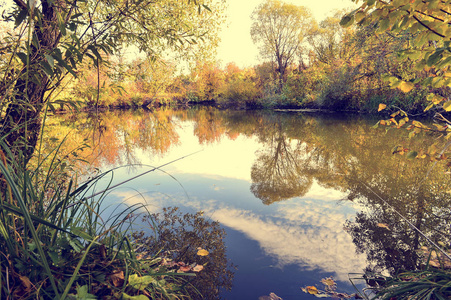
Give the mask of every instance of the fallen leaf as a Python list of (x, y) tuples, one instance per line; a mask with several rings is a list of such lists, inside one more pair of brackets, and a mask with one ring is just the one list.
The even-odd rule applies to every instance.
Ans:
[(192, 270), (195, 272), (199, 272), (203, 270), (205, 268), (201, 265), (196, 265)]
[(330, 276), (329, 278), (325, 278), (320, 281), (325, 285), (329, 286), (333, 286), (337, 284), (335, 282)]
[(210, 253), (206, 250), (204, 249), (199, 249), (197, 253), (197, 255), (202, 256), (206, 256)]
[(387, 107), (386, 104), (384, 104), (380, 103), (378, 108), (378, 112), (383, 110)]
[(377, 226), (381, 228), (386, 228), (384, 229), (390, 230), (389, 226), (387, 225), (389, 224), (381, 223), (377, 223)]
[(19, 277), (25, 287), (26, 292), (27, 291), (30, 291), (32, 286), (32, 284), (28, 277), (26, 276), (20, 276), (19, 274)]
[(178, 269), (182, 272), (189, 272), (191, 270), (191, 266), (187, 265), (183, 266), (182, 266)]
[(314, 294), (312, 295), (318, 294), (318, 289), (314, 286), (307, 286), (307, 288), (306, 289), (309, 294)]
[(122, 271), (115, 271), (109, 276), (112, 282), (112, 283), (115, 287), (119, 287), (123, 285), (124, 281), (124, 272)]

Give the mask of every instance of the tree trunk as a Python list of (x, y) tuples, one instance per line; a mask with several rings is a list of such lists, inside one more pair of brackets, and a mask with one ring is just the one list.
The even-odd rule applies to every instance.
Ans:
[[(61, 11), (65, 2), (60, 0), (55, 1), (52, 3), (45, 1), (41, 1), (42, 9), (42, 18), (40, 22), (36, 21), (33, 30), (33, 36), (35, 36), (37, 43), (31, 43), (29, 57), (29, 66), (24, 67), (15, 85), (13, 98), (6, 111), (5, 115), (1, 120), (3, 125), (2, 134), (4, 140), (11, 150), (16, 160), (20, 161), (25, 165), (29, 162), (34, 152), (40, 132), (42, 124), (41, 113), (44, 106), (44, 99), (50, 80), (40, 65), (40, 62), (45, 59), (44, 54), (50, 55), (52, 51), (56, 48), (60, 38), (60, 31), (58, 27), (57, 11)], [(21, 0), (15, 0), (16, 4), (24, 10), (27, 6)]]

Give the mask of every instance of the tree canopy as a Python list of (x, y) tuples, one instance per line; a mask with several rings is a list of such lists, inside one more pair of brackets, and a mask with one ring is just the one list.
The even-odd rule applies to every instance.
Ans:
[(260, 53), (262, 57), (268, 59), (276, 64), (279, 77), (280, 89), (285, 81), (286, 70), (294, 60), (301, 50), (301, 46), (305, 37), (309, 34), (314, 21), (309, 10), (302, 6), (298, 6), (284, 3), (278, 0), (268, 0), (255, 9), (252, 15), (253, 23), (251, 29), (251, 35), (254, 43), (259, 44)]
[(400, 57), (417, 60), (416, 69), (430, 71), (426, 78), (417, 77), (408, 79), (391, 77), (390, 80), (393, 87), (397, 87), (406, 92), (410, 91), (418, 84), (432, 88), (428, 98), (431, 102), (430, 108), (434, 105), (441, 105), (447, 111), (451, 111), (451, 101), (444, 90), (451, 86), (451, 50), (450, 46), (451, 38), (451, 1), (447, 0), (398, 0), (394, 1), (368, 0), (363, 0), (360, 7), (343, 17), (341, 24), (347, 26), (356, 23), (360, 25), (377, 24), (379, 33), (385, 31), (393, 33), (409, 32), (414, 35), (409, 48), (399, 52)]

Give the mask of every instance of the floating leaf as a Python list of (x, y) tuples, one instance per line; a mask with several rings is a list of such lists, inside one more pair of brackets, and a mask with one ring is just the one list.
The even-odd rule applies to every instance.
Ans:
[(309, 294), (314, 294), (312, 295), (318, 294), (318, 289), (314, 286), (307, 286), (307, 288), (306, 289)]
[(320, 281), (325, 285), (329, 286), (333, 286), (337, 284), (335, 282), (330, 276), (329, 278), (325, 278)]
[(389, 224), (383, 223), (377, 223), (377, 226), (381, 228), (386, 228), (384, 229), (390, 230), (390, 229), (388, 225)]
[(191, 270), (191, 266), (187, 265), (183, 266), (182, 265), (179, 269), (180, 272), (189, 272)]
[(210, 253), (206, 250), (204, 249), (199, 249), (197, 253), (197, 255), (202, 256), (206, 256)]
[(199, 272), (203, 270), (205, 268), (201, 265), (196, 265), (192, 270), (195, 272)]
[(387, 106), (388, 105), (384, 104), (380, 103), (378, 108), (378, 112), (384, 110)]

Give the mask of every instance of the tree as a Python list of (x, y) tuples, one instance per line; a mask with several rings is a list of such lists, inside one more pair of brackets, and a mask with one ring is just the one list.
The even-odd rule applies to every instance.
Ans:
[(216, 15), (222, 11), (224, 1), (206, 0), (195, 1), (157, 0), (92, 0), (84, 1), (52, 0), (32, 1), (14, 0), (14, 6), (10, 12), (4, 16), (4, 22), (14, 22), (15, 28), (9, 43), (1, 45), (8, 53), (10, 63), (6, 65), (2, 64), (0, 90), (5, 91), (0, 97), (2, 111), (1, 132), (3, 139), (17, 156), (21, 153), (26, 163), (32, 156), (41, 127), (41, 113), (64, 77), (69, 74), (76, 76), (77, 67), (85, 58), (91, 58), (97, 67), (102, 61), (102, 54), (113, 54), (123, 45), (135, 45), (149, 56), (157, 56), (167, 49), (181, 53), (191, 53), (196, 48), (208, 47), (210, 37), (215, 43), (219, 23), (223, 20)]
[(431, 102), (427, 109), (431, 108), (435, 105), (439, 105), (446, 111), (451, 111), (450, 87), (451, 83), (451, 53), (450, 49), (451, 33), (449, 29), (451, 13), (450, 9), (451, 1), (447, 0), (432, 0), (428, 1), (416, 0), (383, 1), (379, 0), (364, 0), (359, 8), (344, 16), (341, 21), (342, 26), (349, 26), (355, 22), (359, 25), (377, 24), (379, 32), (401, 33), (406, 31), (415, 35), (410, 44), (409, 48), (399, 52), (401, 58), (418, 60), (415, 68), (420, 71), (426, 70), (429, 75), (424, 78), (403, 78), (389, 77), (392, 87), (397, 87), (405, 93), (411, 90), (417, 85), (427, 86), (431, 90), (428, 98)]
[(260, 45), (260, 53), (262, 57), (267, 58), (276, 63), (277, 69), (279, 86), (280, 92), (286, 79), (286, 71), (295, 58), (298, 54), (304, 39), (309, 33), (314, 22), (308, 9), (304, 7), (284, 3), (277, 0), (268, 0), (256, 8), (252, 15), (253, 23), (251, 29), (251, 34), (253, 42)]

